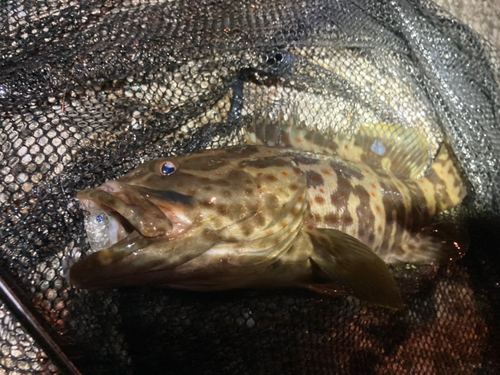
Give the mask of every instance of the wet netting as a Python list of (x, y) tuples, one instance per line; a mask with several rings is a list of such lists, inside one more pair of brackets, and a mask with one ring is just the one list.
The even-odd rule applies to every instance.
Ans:
[[(121, 374), (491, 374), (500, 372), (500, 289), (499, 232), (500, 151), (498, 55), (494, 46), (431, 2), (412, 0), (374, 1), (365, 0), (187, 1), (174, 0), (124, 1), (14, 0), (0, 2), (0, 241), (2, 288), (0, 307), (0, 374), (50, 373)], [(351, 132), (360, 126), (383, 122), (417, 129), (426, 136), (432, 154), (447, 138), (470, 185), (466, 205), (471, 245), (465, 258), (447, 267), (407, 267), (396, 274), (407, 307), (398, 313), (365, 304), (354, 298), (332, 298), (294, 289), (200, 293), (140, 287), (96, 292), (73, 289), (65, 277), (69, 263), (89, 253), (83, 213), (74, 197), (78, 191), (117, 177), (150, 159), (211, 147), (222, 147), (242, 141), (240, 130), (256, 114), (280, 115), (293, 116), (322, 131)]]

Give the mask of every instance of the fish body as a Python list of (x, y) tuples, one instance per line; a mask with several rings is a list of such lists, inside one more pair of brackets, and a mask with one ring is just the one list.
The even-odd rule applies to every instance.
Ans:
[(398, 289), (386, 265), (404, 262), (431, 263), (441, 261), (444, 246), (458, 247), (455, 243), (430, 236), (428, 229), (435, 214), (458, 204), (465, 194), (465, 188), (444, 147), (427, 172), (426, 144), (414, 139), (411, 147), (402, 149), (388, 143), (388, 138), (366, 130), (351, 138), (326, 138), (292, 121), (271, 122), (255, 120), (245, 136), (249, 145), (197, 152), (185, 156), (164, 158), (146, 163), (127, 175), (94, 189), (79, 192), (78, 199), (87, 211), (107, 213), (110, 222), (106, 246), (73, 265), (70, 271), (70, 280), (78, 287), (96, 289), (132, 285), (155, 285), (206, 291), (261, 286), (299, 286), (331, 294), (340, 290), (376, 304), (396, 308), (402, 304)]

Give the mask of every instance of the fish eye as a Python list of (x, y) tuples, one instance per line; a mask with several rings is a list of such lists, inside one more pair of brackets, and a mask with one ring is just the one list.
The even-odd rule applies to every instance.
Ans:
[(160, 170), (161, 170), (161, 174), (165, 175), (166, 176), (170, 175), (174, 173), (176, 168), (174, 164), (168, 161), (164, 163), (163, 163)]

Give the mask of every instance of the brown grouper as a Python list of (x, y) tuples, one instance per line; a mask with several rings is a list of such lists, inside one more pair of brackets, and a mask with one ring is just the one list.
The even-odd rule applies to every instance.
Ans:
[(364, 127), (350, 137), (326, 136), (282, 116), (272, 121), (265, 116), (253, 121), (246, 131), (246, 145), (203, 151), (177, 157), (167, 157), (145, 163), (132, 172), (118, 179), (79, 193), (78, 198), (85, 210), (91, 213), (90, 220), (104, 223), (96, 233), (96, 225), (87, 228), (91, 242), (99, 238), (97, 250), (72, 266), (69, 279), (78, 288), (97, 289), (136, 285), (163, 286), (201, 291), (210, 291), (252, 287), (302, 287), (329, 294), (349, 294), (372, 303), (392, 308), (402, 308), (402, 299), (388, 266), (405, 263), (428, 264), (448, 262), (463, 252), (463, 244), (441, 231), (433, 218), (439, 213), (458, 205), (466, 194), (465, 186), (444, 144), (432, 164), (424, 137), (414, 129), (398, 128), (384, 123)]

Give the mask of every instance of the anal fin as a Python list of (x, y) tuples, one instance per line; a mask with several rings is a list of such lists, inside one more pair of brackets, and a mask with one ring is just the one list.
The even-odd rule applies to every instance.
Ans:
[[(334, 285), (339, 285), (348, 293), (360, 299), (373, 304), (400, 310), (404, 306), (398, 287), (386, 264), (369, 248), (354, 237), (340, 231), (332, 229), (312, 229), (305, 232), (309, 235), (314, 250), (311, 260)], [(310, 285), (310, 289), (321, 291), (316, 285)]]

